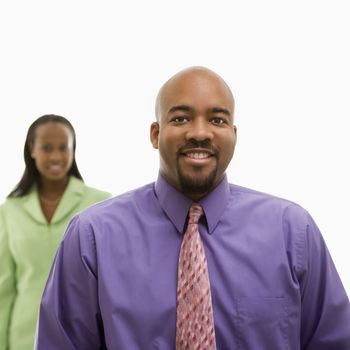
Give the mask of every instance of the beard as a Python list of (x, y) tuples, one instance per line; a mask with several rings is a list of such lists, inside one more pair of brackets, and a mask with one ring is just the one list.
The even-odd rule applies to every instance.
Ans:
[(215, 167), (207, 174), (201, 174), (199, 169), (197, 175), (195, 169), (193, 175), (185, 174), (182, 170), (178, 163), (178, 179), (181, 191), (185, 194), (193, 195), (199, 197), (203, 196), (211, 191), (215, 186), (215, 181), (218, 169), (218, 164), (217, 161)]

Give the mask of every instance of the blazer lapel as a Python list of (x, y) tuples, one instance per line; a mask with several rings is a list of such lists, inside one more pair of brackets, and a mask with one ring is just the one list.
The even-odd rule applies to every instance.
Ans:
[(47, 221), (42, 211), (39, 200), (37, 191), (36, 186), (34, 186), (28, 195), (26, 195), (23, 199), (23, 207), (28, 214), (37, 222), (43, 224), (47, 224)]
[(71, 176), (67, 187), (57, 208), (55, 212), (51, 221), (52, 224), (57, 223), (71, 213), (73, 209), (78, 206), (82, 198), (85, 188), (84, 183), (80, 180), (72, 176)]

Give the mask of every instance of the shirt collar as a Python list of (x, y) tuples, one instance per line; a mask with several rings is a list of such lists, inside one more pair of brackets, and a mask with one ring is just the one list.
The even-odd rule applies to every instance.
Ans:
[[(155, 192), (160, 204), (160, 205), (165, 213), (180, 233), (183, 232), (188, 212), (193, 201), (177, 190), (172, 186), (159, 173), (155, 186)], [(203, 209), (208, 226), (209, 233), (212, 234), (215, 229), (228, 202), (230, 190), (226, 175), (225, 175), (223, 179), (216, 187), (213, 191), (199, 201)]]

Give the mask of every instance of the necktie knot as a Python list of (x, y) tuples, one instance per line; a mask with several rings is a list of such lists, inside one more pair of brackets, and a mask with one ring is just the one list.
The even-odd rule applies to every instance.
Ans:
[(203, 214), (203, 210), (200, 204), (196, 203), (193, 203), (190, 208), (189, 211), (189, 224), (198, 224), (200, 218)]

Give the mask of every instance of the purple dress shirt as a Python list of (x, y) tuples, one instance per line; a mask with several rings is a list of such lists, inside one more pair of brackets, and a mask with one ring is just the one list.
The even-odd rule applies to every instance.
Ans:
[[(178, 257), (188, 211), (192, 202), (159, 176), (156, 182), (93, 206), (77, 215), (71, 222), (59, 249), (43, 295), (37, 331), (37, 350), (132, 349), (175, 349), (177, 269)], [(321, 235), (310, 215), (298, 205), (288, 201), (228, 183), (226, 178), (200, 202), (204, 210), (199, 227), (206, 253), (211, 284), (217, 349), (288, 350), (350, 350), (350, 310), (349, 301)]]

